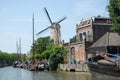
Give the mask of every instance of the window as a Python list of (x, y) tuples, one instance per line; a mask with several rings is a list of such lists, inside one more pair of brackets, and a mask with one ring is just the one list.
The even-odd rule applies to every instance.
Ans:
[(82, 41), (83, 40), (82, 33), (79, 34), (80, 41)]
[(86, 40), (86, 32), (83, 32), (83, 35)]
[(88, 33), (88, 41), (90, 41), (90, 35), (91, 35), (89, 30)]
[(72, 47), (71, 49), (71, 53), (74, 54), (75, 52), (75, 47)]

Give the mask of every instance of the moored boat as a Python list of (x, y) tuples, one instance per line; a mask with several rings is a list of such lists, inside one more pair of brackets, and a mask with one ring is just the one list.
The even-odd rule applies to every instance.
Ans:
[(90, 71), (92, 75), (92, 76), (103, 77), (104, 76), (105, 77), (109, 77), (107, 76), (112, 77), (119, 77), (120, 79), (120, 69), (119, 65), (118, 65), (106, 60), (100, 60), (97, 62), (89, 62), (87, 63)]
[(17, 61), (16, 60), (13, 64), (13, 67), (16, 68), (19, 62)]
[[(89, 54), (93, 53), (92, 54), (91, 58), (89, 58), (87, 63), (88, 65), (88, 67), (93, 77), (94, 76), (98, 76), (103, 77), (103, 76), (107, 77), (105, 76), (109, 77), (107, 76), (112, 77), (119, 77), (120, 79), (120, 35), (116, 33), (112, 33), (108, 32), (104, 35), (97, 41), (90, 46), (88, 50), (88, 54)], [(103, 54), (104, 53), (106, 54)]]

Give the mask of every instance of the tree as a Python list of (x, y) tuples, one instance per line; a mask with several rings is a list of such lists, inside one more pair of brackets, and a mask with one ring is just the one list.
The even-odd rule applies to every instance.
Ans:
[(58, 66), (59, 63), (63, 63), (64, 61), (64, 55), (67, 53), (65, 48), (63, 47), (57, 46), (52, 49), (52, 53), (49, 58), (49, 65), (51, 70), (56, 70)]
[(107, 8), (109, 13), (109, 15), (111, 18), (113, 22), (113, 25), (111, 29), (115, 32), (118, 32), (120, 35), (120, 0), (110, 0), (109, 4)]
[(70, 39), (70, 43), (76, 42), (76, 36), (77, 35), (73, 36), (74, 37)]
[[(35, 41), (34, 46), (34, 50), (35, 54), (40, 54), (46, 50), (49, 50), (54, 47), (54, 43), (53, 40), (51, 40), (49, 36), (47, 37), (41, 37), (36, 40), (38, 41)], [(33, 46), (32, 47), (33, 49)]]
[(15, 53), (10, 53), (12, 54), (8, 54), (9, 58), (9, 61), (12, 62), (13, 62), (18, 59), (18, 55)]
[(27, 57), (28, 60), (33, 60), (34, 57), (32, 56)]
[(41, 59), (41, 55), (39, 54), (35, 54), (34, 57), (36, 59)]
[(21, 55), (22, 61), (26, 61), (26, 54), (23, 54)]
[(52, 51), (51, 50), (47, 50), (45, 51), (41, 54), (42, 58), (48, 60), (50, 55), (52, 54)]
[(12, 63), (16, 60), (17, 56), (17, 54), (15, 53), (8, 53), (0, 51), (0, 64), (4, 64), (7, 63), (8, 65), (12, 65)]

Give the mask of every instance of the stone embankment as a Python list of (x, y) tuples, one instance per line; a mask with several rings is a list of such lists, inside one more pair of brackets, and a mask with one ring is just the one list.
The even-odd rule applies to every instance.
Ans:
[(81, 63), (83, 64), (60, 64), (60, 69), (63, 71), (69, 71), (82, 72), (88, 72), (89, 70), (89, 69), (86, 63)]

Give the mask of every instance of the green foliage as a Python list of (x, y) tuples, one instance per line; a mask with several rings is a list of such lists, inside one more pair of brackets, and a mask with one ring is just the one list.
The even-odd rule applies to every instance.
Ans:
[(22, 61), (26, 61), (26, 56), (27, 55), (23, 54), (21, 55)]
[[(64, 53), (67, 53), (67, 49), (63, 47), (57, 46), (54, 45), (54, 41), (49, 38), (51, 37), (42, 37), (36, 40), (38, 41), (35, 41), (34, 46), (34, 51), (35, 53), (34, 58), (37, 59), (41, 58), (46, 60), (49, 61), (49, 65), (51, 69), (52, 70), (56, 70), (58, 66), (58, 64), (64, 62), (64, 57), (66, 54)], [(33, 59), (33, 57), (29, 57), (28, 59), (31, 60), (29, 59)]]
[(0, 63), (5, 63), (12, 64), (17, 58), (17, 54), (15, 53), (8, 53), (0, 51)]
[[(53, 40), (51, 40), (49, 36), (47, 37), (41, 37), (36, 40), (38, 41), (35, 41), (34, 46), (34, 50), (35, 54), (40, 54), (46, 50), (49, 50), (54, 47), (54, 43)], [(33, 49), (33, 46), (32, 47)]]
[(50, 55), (52, 54), (52, 51), (51, 50), (47, 50), (45, 51), (41, 54), (42, 58), (48, 60)]
[(76, 36), (77, 35), (73, 36), (74, 37), (70, 39), (70, 43), (76, 42)]
[(34, 57), (32, 56), (27, 57), (28, 60), (33, 60)]
[(54, 41), (53, 40), (49, 40), (51, 41), (47, 42), (46, 49), (49, 50), (51, 50), (54, 46), (55, 48)]
[(41, 57), (41, 55), (39, 54), (35, 54), (34, 57), (36, 59), (40, 59)]
[(120, 0), (110, 0), (109, 4), (107, 8), (110, 16), (113, 22), (113, 27), (111, 28), (114, 32), (118, 32), (120, 35)]
[(52, 51), (53, 53), (50, 55), (49, 60), (49, 65), (51, 70), (56, 70), (58, 66), (59, 63), (63, 63), (64, 61), (64, 56), (66, 52), (65, 48), (63, 47), (57, 46), (53, 48)]

